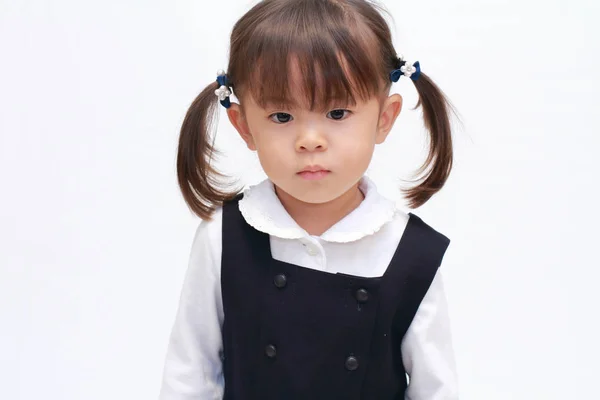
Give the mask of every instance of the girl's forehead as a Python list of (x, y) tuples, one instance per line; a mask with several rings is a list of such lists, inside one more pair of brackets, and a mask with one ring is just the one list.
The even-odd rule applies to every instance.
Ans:
[[(292, 57), (288, 65), (288, 80), (290, 89), (295, 93), (302, 92), (304, 89), (305, 76), (308, 71), (302, 71), (300, 62), (299, 62), (297, 57)], [(321, 88), (325, 87), (324, 74), (317, 64), (314, 67), (314, 74), (312, 78), (314, 82), (316, 88)]]
[(316, 105), (319, 108), (325, 108), (335, 104), (354, 105), (368, 99), (362, 99), (361, 93), (354, 77), (343, 57), (337, 57), (344, 74), (344, 78), (349, 83), (345, 88), (339, 77), (329, 71), (324, 71), (323, 67), (317, 64), (310, 70), (306, 67), (307, 63), (299, 61), (298, 57), (290, 56), (287, 65), (287, 72), (283, 78), (278, 80), (283, 87), (273, 87), (268, 79), (272, 79), (267, 68), (256, 68), (253, 81), (261, 83), (250, 85), (250, 96), (255, 104), (261, 108), (280, 107), (310, 109)]

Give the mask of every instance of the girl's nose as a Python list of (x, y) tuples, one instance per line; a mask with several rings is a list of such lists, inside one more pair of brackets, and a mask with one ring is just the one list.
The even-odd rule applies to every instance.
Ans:
[(304, 152), (325, 151), (327, 148), (327, 141), (323, 135), (313, 130), (309, 130), (311, 131), (306, 131), (300, 134), (296, 142), (296, 151), (300, 152)]

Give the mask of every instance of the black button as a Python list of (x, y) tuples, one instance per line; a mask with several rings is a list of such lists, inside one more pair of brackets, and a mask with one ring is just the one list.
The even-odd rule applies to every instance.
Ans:
[(368, 299), (369, 295), (367, 290), (362, 288), (357, 290), (355, 295), (358, 302), (362, 303), (366, 303)]
[(353, 356), (349, 356), (346, 360), (345, 365), (346, 369), (350, 371), (353, 371), (357, 369), (359, 365), (357, 358)]
[(265, 354), (270, 358), (275, 358), (277, 353), (276, 348), (274, 345), (267, 345), (265, 349)]
[(274, 277), (274, 283), (276, 287), (281, 288), (285, 287), (287, 283), (287, 279), (285, 275), (283, 274), (279, 274)]

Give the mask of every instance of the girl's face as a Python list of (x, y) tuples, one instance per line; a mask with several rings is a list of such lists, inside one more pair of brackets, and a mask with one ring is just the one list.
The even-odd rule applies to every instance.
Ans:
[(323, 113), (309, 110), (308, 106), (291, 109), (278, 109), (271, 106), (262, 109), (251, 96), (241, 99), (243, 110), (234, 102), (228, 110), (229, 118), (251, 150), (257, 151), (260, 162), (266, 174), (278, 189), (303, 202), (310, 203), (324, 203), (336, 199), (355, 187), (369, 166), (376, 144), (382, 143), (386, 138), (401, 110), (402, 100), (401, 95), (395, 94), (382, 101), (377, 97), (365, 102), (360, 101), (354, 106), (340, 104)]

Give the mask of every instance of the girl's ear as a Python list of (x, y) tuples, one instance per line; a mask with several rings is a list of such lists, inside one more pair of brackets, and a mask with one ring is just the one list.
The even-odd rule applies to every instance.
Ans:
[(379, 144), (383, 143), (387, 137), (400, 113), (402, 107), (403, 101), (402, 97), (398, 94), (394, 94), (386, 99), (385, 100), (381, 109), (377, 130), (376, 143)]
[(245, 142), (250, 150), (255, 151), (256, 147), (246, 119), (240, 106), (238, 103), (234, 103), (232, 102), (230, 107), (227, 110), (227, 114), (230, 121)]

